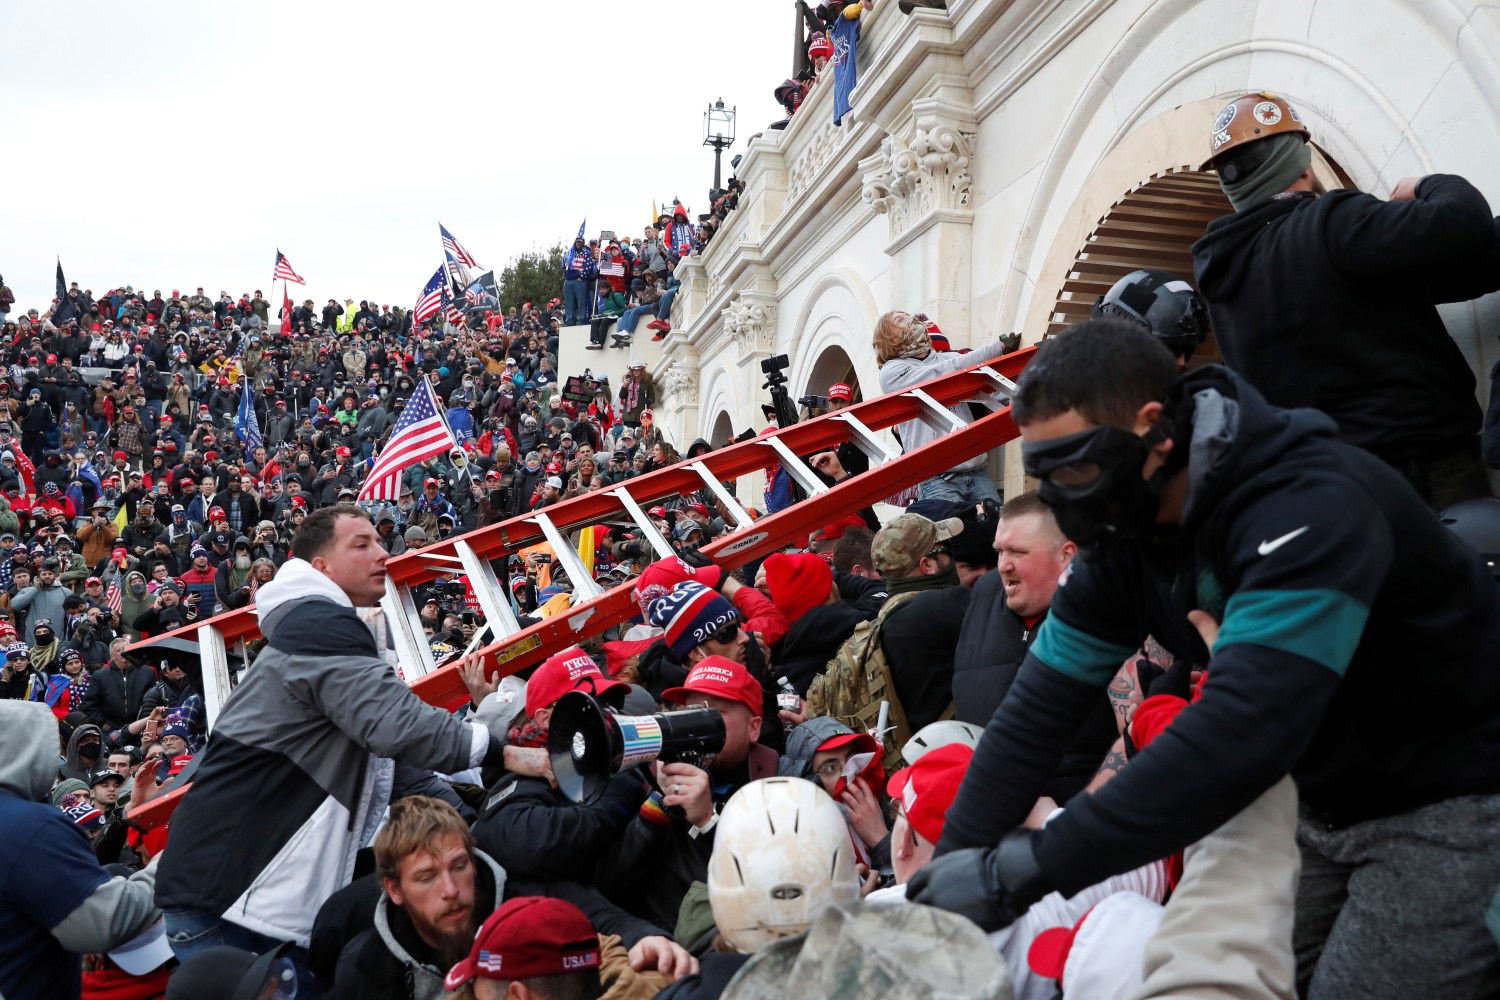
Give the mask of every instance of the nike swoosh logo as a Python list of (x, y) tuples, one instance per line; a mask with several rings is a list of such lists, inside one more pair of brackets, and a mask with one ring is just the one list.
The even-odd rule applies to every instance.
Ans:
[(1297, 538), (1309, 530), (1309, 526), (1305, 526), (1270, 541), (1264, 541), (1258, 546), (1257, 551), (1260, 556), (1268, 555), (1289, 542)]

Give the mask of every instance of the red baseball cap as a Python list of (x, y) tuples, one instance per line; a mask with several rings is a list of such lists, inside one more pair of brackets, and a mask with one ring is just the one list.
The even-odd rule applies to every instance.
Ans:
[(336, 450), (337, 457), (349, 457), (351, 454), (350, 449), (346, 446), (339, 446)]
[(476, 978), (512, 981), (565, 974), (600, 967), (600, 946), (595, 930), (583, 912), (567, 901), (551, 897), (523, 896), (508, 900), (486, 919), (477, 933), (469, 955), (450, 969), (443, 983), (448, 990), (458, 990)]
[(671, 593), (677, 584), (690, 580), (700, 583), (712, 589), (717, 589), (723, 579), (724, 571), (717, 566), (691, 567), (677, 556), (657, 561), (646, 568), (635, 583), (637, 601), (644, 615), (648, 615), (649, 604), (657, 598)]
[(210, 522), (218, 520), (227, 520), (227, 516), (223, 508), (216, 506), (212, 506), (207, 514)]
[(707, 695), (739, 702), (747, 706), (754, 717), (761, 717), (764, 710), (763, 688), (748, 672), (744, 666), (723, 656), (712, 655), (706, 657), (693, 667), (682, 686), (668, 689), (661, 694), (664, 702), (682, 704), (688, 703), (692, 694)]
[(564, 695), (576, 689), (583, 689), (597, 698), (617, 690), (623, 695), (628, 686), (621, 682), (609, 680), (599, 669), (592, 659), (579, 647), (571, 646), (549, 658), (533, 673), (526, 687), (526, 713), (533, 717), (538, 710), (549, 708)]
[(891, 776), (887, 784), (887, 791), (891, 798), (900, 802), (909, 825), (929, 843), (936, 844), (941, 838), (946, 816), (955, 799), (974, 752), (972, 748), (964, 744), (950, 744), (930, 751), (922, 756), (916, 763), (901, 769)]
[(832, 385), (828, 388), (827, 394), (830, 399), (842, 399), (846, 401), (852, 401), (853, 397), (853, 393), (852, 389), (848, 384), (840, 382)]

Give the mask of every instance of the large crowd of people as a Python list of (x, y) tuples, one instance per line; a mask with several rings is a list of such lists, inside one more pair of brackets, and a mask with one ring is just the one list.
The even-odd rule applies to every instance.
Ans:
[[(378, 620), (388, 558), (712, 451), (702, 439), (679, 452), (653, 420), (658, 388), (638, 363), (620, 384), (555, 370), (561, 326), (669, 328), (676, 262), (693, 248), (677, 205), (635, 245), (574, 243), (560, 301), (451, 326), (365, 303), (304, 304), (273, 330), (265, 298), (71, 290), (66, 308), (5, 317), (0, 395), (0, 742), (0, 826), (13, 849), (0, 869), (0, 989), (6, 997), (688, 998), (850, 995), (1047, 999), (1500, 996), (1500, 519), (1482, 461), (1474, 380), (1437, 320), (1438, 302), (1500, 289), (1500, 271), (1389, 286), (1370, 246), (1386, 225), (1433, 273), (1500, 253), (1500, 226), (1471, 184), (1443, 174), (1403, 183), (1391, 199), (1321, 190), (1310, 172), (1306, 130), (1282, 101), (1281, 129), (1215, 128), (1215, 165), (1236, 208), (1197, 245), (1200, 288), (1156, 271), (1127, 275), (1081, 323), (1042, 345), (1008, 400), (1035, 491), (1002, 497), (983, 455), (916, 483), (898, 510), (862, 508), (731, 572), (702, 551), (740, 525), (713, 489), (662, 500), (646, 513), (674, 552), (665, 558), (636, 530), (593, 528), (578, 562), (538, 545), (496, 564), (522, 626), (571, 611), (579, 561), (599, 584), (632, 588), (639, 614), (506, 677), (469, 650), (486, 622), (457, 571), (414, 593), (434, 657), (457, 667), (471, 700), (455, 712), (425, 704), (406, 683)], [(253, 603), (262, 635), (210, 729), (196, 657), (168, 645), (137, 654), (130, 644)], [(999, 342), (960, 355), (924, 315), (893, 310), (872, 331), (882, 390), (894, 392), (1002, 355)], [(361, 483), (420, 379), (429, 381), (460, 444), (405, 470), (397, 501), (361, 501)], [(1354, 363), (1264, 364), (1264, 353), (1315, 329), (1324, 352), (1375, 353), (1404, 380), (1360, 396)], [(571, 768), (591, 756), (586, 694), (622, 746), (586, 783)], [(849, 445), (802, 459), (830, 485), (868, 473), (865, 455)], [(797, 503), (785, 469), (770, 468), (763, 497), (737, 499), (757, 517)], [(169, 824), (144, 828), (129, 811), (187, 783)], [(853, 403), (850, 385), (804, 401), (809, 417)], [(897, 429), (907, 451), (935, 445), (932, 428), (918, 420)], [(1193, 361), (1211, 332), (1229, 366)], [(957, 421), (981, 420), (995, 402), (953, 407)], [(1351, 306), (1379, 284), (1380, 310)]]

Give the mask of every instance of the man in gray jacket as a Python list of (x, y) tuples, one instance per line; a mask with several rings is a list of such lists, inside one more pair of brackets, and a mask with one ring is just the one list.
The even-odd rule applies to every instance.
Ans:
[(12, 601), (12, 608), (26, 612), (26, 639), (29, 644), (35, 644), (35, 628), (38, 621), (61, 622), (66, 621), (64, 602), (70, 592), (58, 582), (59, 564), (56, 558), (47, 558), (38, 571), (36, 584), (21, 590)]
[[(907, 390), (938, 377), (996, 359), (1007, 353), (1007, 348), (999, 341), (964, 354), (938, 351), (932, 345), (927, 317), (897, 311), (884, 314), (877, 322), (874, 338), (881, 392), (888, 393)], [(999, 493), (987, 470), (988, 454), (980, 454), (957, 464), (946, 472), (920, 483), (918, 489), (919, 499), (940, 499), (975, 504), (987, 499), (999, 502)], [(913, 419), (902, 424), (895, 430), (905, 453), (909, 453), (937, 440), (943, 434), (923, 420)], [(970, 406), (993, 409), (995, 404), (986, 400), (972, 400), (950, 406), (949, 410), (966, 424), (975, 418)]]
[(298, 944), (293, 956), (303, 965), (315, 913), (332, 893), (350, 882), (357, 850), (371, 842), (392, 790), (395, 762), (446, 774), (481, 765), (497, 768), (528, 753), (503, 746), (503, 730), (491, 731), (421, 701), (390, 669), (356, 610), (375, 606), (384, 592), (386, 553), (367, 514), (342, 504), (310, 514), (292, 541), (292, 557), (258, 594), (257, 611), (267, 644), (219, 713), (189, 792), (172, 818), (171, 848), (165, 855), (156, 901), (166, 911), (168, 938), (180, 959), (218, 943), (260, 951), (286, 940)]

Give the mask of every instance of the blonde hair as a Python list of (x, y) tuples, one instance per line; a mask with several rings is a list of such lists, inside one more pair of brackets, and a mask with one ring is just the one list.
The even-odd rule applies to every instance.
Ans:
[(432, 854), (436, 840), (451, 834), (459, 835), (466, 849), (472, 850), (473, 842), (469, 826), (453, 806), (440, 800), (424, 796), (410, 796), (391, 803), (389, 820), (374, 839), (373, 850), (378, 873), (385, 879), (398, 880), (402, 859), (417, 851), (425, 850)]
[(877, 358), (877, 367), (882, 366), (889, 361), (901, 357), (925, 357), (931, 350), (925, 324), (913, 321), (909, 314), (899, 310), (885, 313), (877, 320), (873, 338), (873, 345)]

